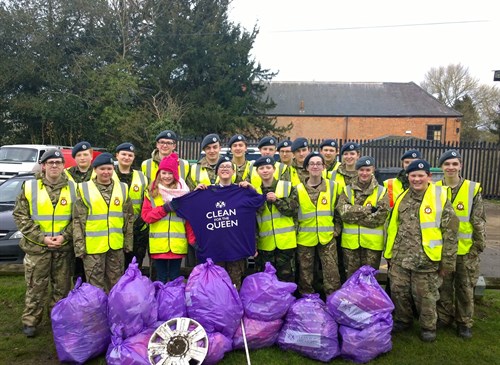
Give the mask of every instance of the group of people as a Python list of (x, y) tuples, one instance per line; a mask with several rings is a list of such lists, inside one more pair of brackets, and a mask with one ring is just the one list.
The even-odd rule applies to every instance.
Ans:
[(456, 324), (458, 336), (472, 338), (473, 290), (479, 274), (479, 255), (485, 246), (485, 217), (480, 184), (461, 177), (462, 159), (457, 150), (446, 151), (438, 161), (445, 174), (441, 182), (432, 183), (429, 163), (415, 150), (406, 151), (401, 157), (402, 169), (398, 176), (380, 185), (375, 178), (376, 162), (372, 156), (361, 156), (361, 146), (354, 142), (345, 142), (340, 149), (335, 140), (325, 139), (316, 151), (311, 151), (307, 138), (279, 141), (272, 137), (263, 137), (258, 145), (261, 156), (255, 161), (246, 160), (247, 142), (246, 137), (238, 133), (229, 140), (230, 155), (221, 155), (221, 142), (218, 134), (208, 134), (201, 142), (203, 157), (194, 164), (179, 158), (175, 151), (178, 139), (175, 131), (167, 130), (156, 135), (156, 146), (150, 158), (142, 163), (141, 171), (132, 169), (136, 150), (131, 143), (123, 143), (116, 147), (115, 156), (103, 152), (92, 161), (92, 148), (88, 142), (79, 142), (72, 150), (77, 166), (64, 170), (64, 156), (57, 150), (49, 150), (41, 158), (42, 171), (34, 180), (26, 182), (16, 204), (14, 216), (22, 235), (21, 246), (25, 252), (26, 304), (22, 319), (24, 333), (29, 337), (34, 336), (45, 306), (47, 287), (52, 286), (49, 307), (70, 291), (72, 276), (83, 276), (90, 283), (107, 291), (116, 283), (134, 255), (140, 265), (148, 252), (158, 280), (165, 282), (180, 277), (181, 262), (193, 250), (199, 263), (209, 258), (226, 269), (236, 287), (240, 286), (249, 256), (254, 256), (257, 270), (263, 270), (267, 261), (276, 267), (279, 280), (297, 282), (300, 295), (318, 291), (316, 277), (321, 266), (322, 292), (327, 296), (339, 288), (363, 264), (379, 269), (382, 256), (387, 260), (391, 296), (395, 305), (393, 332), (409, 329), (417, 312), (423, 341), (435, 341), (437, 327)]

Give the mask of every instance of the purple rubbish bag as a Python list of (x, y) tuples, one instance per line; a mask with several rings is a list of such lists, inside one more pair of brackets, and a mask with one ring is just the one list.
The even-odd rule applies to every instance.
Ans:
[(207, 333), (208, 341), (208, 351), (205, 359), (202, 364), (205, 365), (212, 365), (216, 364), (222, 360), (226, 352), (232, 351), (232, 343), (230, 339), (229, 339), (221, 333), (217, 332), (212, 333)]
[(158, 321), (166, 321), (173, 318), (187, 317), (187, 314), (185, 300), (185, 289), (186, 285), (184, 282), (184, 277), (180, 276), (174, 280), (164, 284), (159, 281), (153, 283), (156, 290), (155, 298), (156, 297), (158, 305)]
[(277, 342), (280, 348), (286, 350), (292, 350), (310, 358), (324, 362), (328, 362), (338, 355), (340, 351), (338, 340), (338, 328), (337, 324), (327, 309), (323, 301), (319, 298), (319, 294), (307, 294), (293, 304), (290, 308), (288, 312), (283, 326), (278, 337)]
[(54, 341), (59, 360), (62, 362), (68, 362), (82, 364), (88, 360), (101, 354), (106, 350), (110, 341), (110, 334), (107, 318), (107, 311), (108, 299), (104, 291), (87, 283), (82, 283), (81, 278), (78, 278), (74, 288), (66, 297), (57, 302), (51, 312), (51, 316)]
[(370, 361), (379, 355), (388, 352), (392, 349), (391, 331), (392, 329), (392, 320), (390, 321), (381, 320), (363, 329), (356, 329), (341, 325), (339, 327), (339, 332), (342, 339), (341, 354), (342, 357), (359, 363), (365, 363)]
[(148, 345), (151, 337), (155, 330), (155, 328), (148, 328), (141, 332), (124, 340), (119, 336), (112, 336), (112, 342), (109, 346), (106, 356), (106, 363), (109, 365), (151, 365), (148, 356)]
[(111, 331), (114, 336), (121, 336), (123, 340), (128, 337), (133, 336), (154, 325), (157, 320), (158, 312), (158, 305), (155, 296), (155, 289), (153, 284), (147, 277), (143, 276), (134, 257), (124, 274), (111, 290), (108, 299), (108, 320)]
[(275, 268), (268, 261), (265, 265), (265, 271), (256, 273), (248, 276), (244, 279), (239, 293), (244, 309), (246, 316), (253, 319), (264, 321), (272, 321), (278, 319), (282, 319), (286, 314), (289, 308), (295, 301), (293, 294), (298, 286), (294, 283), (284, 282), (279, 281), (277, 277)]
[(381, 320), (386, 321), (390, 320), (394, 306), (391, 300), (384, 290), (380, 286), (375, 277), (377, 270), (367, 264), (359, 269), (343, 284), (342, 288), (331, 294), (327, 299), (327, 308), (338, 323), (352, 328), (363, 329)]
[[(243, 320), (247, 342), (249, 349), (257, 349), (271, 346), (275, 343), (284, 322), (282, 319), (278, 319), (271, 321), (261, 321), (244, 316)], [(233, 349), (244, 349), (244, 342), (242, 334), (241, 325), (237, 330), (233, 338)]]
[(199, 322), (207, 332), (220, 332), (231, 340), (238, 326), (243, 315), (243, 308), (237, 291), (233, 285), (229, 276), (223, 268), (214, 264), (211, 259), (207, 259), (206, 263), (195, 266), (188, 279), (185, 292), (187, 311), (189, 317)]

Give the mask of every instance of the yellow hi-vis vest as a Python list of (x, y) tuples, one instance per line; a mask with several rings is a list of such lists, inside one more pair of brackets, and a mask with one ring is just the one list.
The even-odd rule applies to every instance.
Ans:
[[(30, 208), (31, 219), (39, 225), (41, 232), (47, 237), (53, 237), (63, 234), (66, 227), (70, 224), (72, 217), (72, 208), (76, 198), (76, 184), (68, 180), (68, 184), (61, 189), (58, 201), (54, 207), (45, 187), (41, 179), (33, 179), (24, 183), (24, 192)], [(32, 242), (42, 246), (47, 246), (42, 242)], [(68, 243), (65, 240), (63, 244)]]
[[(260, 187), (262, 185), (262, 181), (256, 170), (258, 170), (253, 166), (254, 161), (252, 161), (250, 167), (249, 175), (251, 185), (255, 187), (256, 189)], [(273, 176), (276, 180), (280, 180), (282, 175), (284, 174), (287, 168), (287, 165), (278, 161), (276, 161), (274, 167), (275, 165), (275, 171), (273, 175)]]
[[(167, 215), (158, 221), (149, 225), (150, 229), (149, 234), (149, 253), (154, 254), (172, 252), (176, 254), (186, 254), (188, 250), (188, 245), (185, 228), (185, 220), (179, 217), (173, 212), (169, 212)], [(149, 198), (148, 192), (146, 192), (146, 196), (150, 199), (152, 208), (158, 207), (164, 204), (162, 197), (160, 194), (153, 199)]]
[[(141, 167), (142, 172), (148, 180), (149, 182), (153, 182), (155, 180), (157, 172), (159, 168), (159, 164), (151, 158), (142, 162)], [(189, 162), (183, 159), (179, 159), (179, 176), (185, 180), (188, 174), (189, 170)]]
[[(202, 167), (201, 164), (192, 164), (191, 167), (190, 172), (190, 176), (192, 180), (195, 184), (203, 184), (207, 186), (214, 184), (216, 184), (220, 181), (218, 176), (215, 177), (215, 181), (211, 181), (211, 180), (208, 173), (206, 168)], [(237, 176), (235, 171), (232, 176), (232, 182), (233, 184), (236, 180)]]
[[(470, 217), (474, 198), (481, 189), (480, 184), (476, 182), (468, 180), (464, 180), (457, 193), (452, 203), (455, 212), (459, 219), (458, 242), (458, 255), (464, 255), (468, 253), (473, 243), (472, 237), (473, 233), (473, 227), (470, 221)], [(451, 189), (448, 189), (448, 197), (451, 202), (451, 196), (452, 194)], [(436, 185), (443, 186), (443, 181), (438, 181)]]
[(315, 246), (319, 243), (324, 245), (328, 243), (333, 239), (334, 223), (334, 214), (335, 204), (337, 197), (337, 187), (334, 181), (328, 181), (326, 185), (326, 192), (320, 192), (316, 206), (312, 202), (303, 183), (296, 186), (299, 203), (298, 222), (299, 224), (297, 236), (297, 244), (310, 247)]
[(337, 169), (332, 171), (329, 179), (330, 181), (334, 181), (337, 184), (338, 190), (337, 194), (340, 195), (343, 191), (346, 186), (344, 175), (338, 173), (338, 167)]
[[(323, 169), (322, 176), (325, 180), (330, 179), (333, 172), (333, 171), (337, 171), (337, 170), (341, 163), (338, 161), (337, 161), (332, 169), (332, 170)], [(336, 172), (335, 173), (336, 175)]]
[[(447, 198), (447, 189), (433, 184), (429, 184), (422, 201), (419, 211), (419, 216), (422, 239), (422, 244), (424, 251), (431, 261), (441, 261), (441, 257), (443, 241), (442, 234), (440, 227), (442, 214)], [(384, 256), (387, 260), (392, 258), (392, 250), (399, 226), (399, 222), (398, 211), (400, 203), (409, 190), (407, 188), (397, 199), (395, 205), (391, 213), (387, 230), (387, 238)]]
[(110, 249), (117, 250), (123, 248), (124, 238), (123, 232), (124, 220), (123, 206), (128, 197), (128, 188), (126, 184), (114, 181), (113, 189), (109, 206), (105, 201), (93, 180), (79, 184), (78, 186), (83, 203), (87, 206), (88, 212), (85, 230), (86, 254), (99, 254), (107, 252)]
[[(384, 224), (373, 229), (355, 224), (350, 224), (343, 221), (343, 227), (341, 241), (341, 246), (348, 249), (356, 249), (360, 247), (378, 251), (382, 251), (384, 247)], [(386, 189), (382, 186), (378, 185), (373, 191), (371, 195), (367, 197), (362, 206), (372, 206), (376, 207), (379, 200), (384, 196)], [(354, 193), (350, 185), (349, 185), (344, 188), (344, 192), (352, 205), (354, 205), (355, 199)]]
[(128, 193), (133, 205), (135, 220), (140, 216), (144, 197), (145, 190), (147, 187), (147, 181), (145, 175), (141, 171), (133, 170), (131, 185), (129, 188)]
[[(258, 233), (259, 237), (257, 245), (258, 249), (266, 251), (272, 251), (277, 248), (282, 250), (295, 248), (297, 244), (295, 228), (293, 217), (285, 216), (281, 214), (274, 204), (271, 205), (271, 209), (269, 209), (268, 204), (265, 202), (263, 212), (257, 216), (257, 220), (259, 229)], [(287, 198), (290, 194), (292, 186), (290, 181), (278, 181), (275, 192), (277, 198)], [(260, 186), (255, 190), (260, 194), (262, 194), (262, 190)]]
[(392, 208), (397, 198), (404, 190), (403, 184), (402, 183), (399, 179), (395, 178), (390, 178), (392, 179), (388, 179), (383, 182), (384, 186), (387, 190), (389, 199), (390, 207)]

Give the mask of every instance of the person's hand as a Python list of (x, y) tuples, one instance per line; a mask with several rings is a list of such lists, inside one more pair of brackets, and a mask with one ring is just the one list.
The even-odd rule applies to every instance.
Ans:
[(268, 192), (266, 195), (266, 200), (270, 202), (275, 202), (277, 199), (277, 197), (275, 193), (273, 192)]
[(255, 189), (248, 181), (242, 181), (239, 183), (239, 187), (246, 188), (250, 188)]
[(198, 184), (194, 190), (196, 191), (197, 190), (206, 190), (207, 188), (208, 187), (204, 184), (200, 183), (201, 184)]

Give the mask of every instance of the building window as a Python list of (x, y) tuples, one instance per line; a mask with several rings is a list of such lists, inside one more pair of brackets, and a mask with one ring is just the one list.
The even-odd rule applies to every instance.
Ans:
[(427, 128), (427, 140), (430, 140), (441, 141), (442, 129), (442, 125), (428, 125)]

